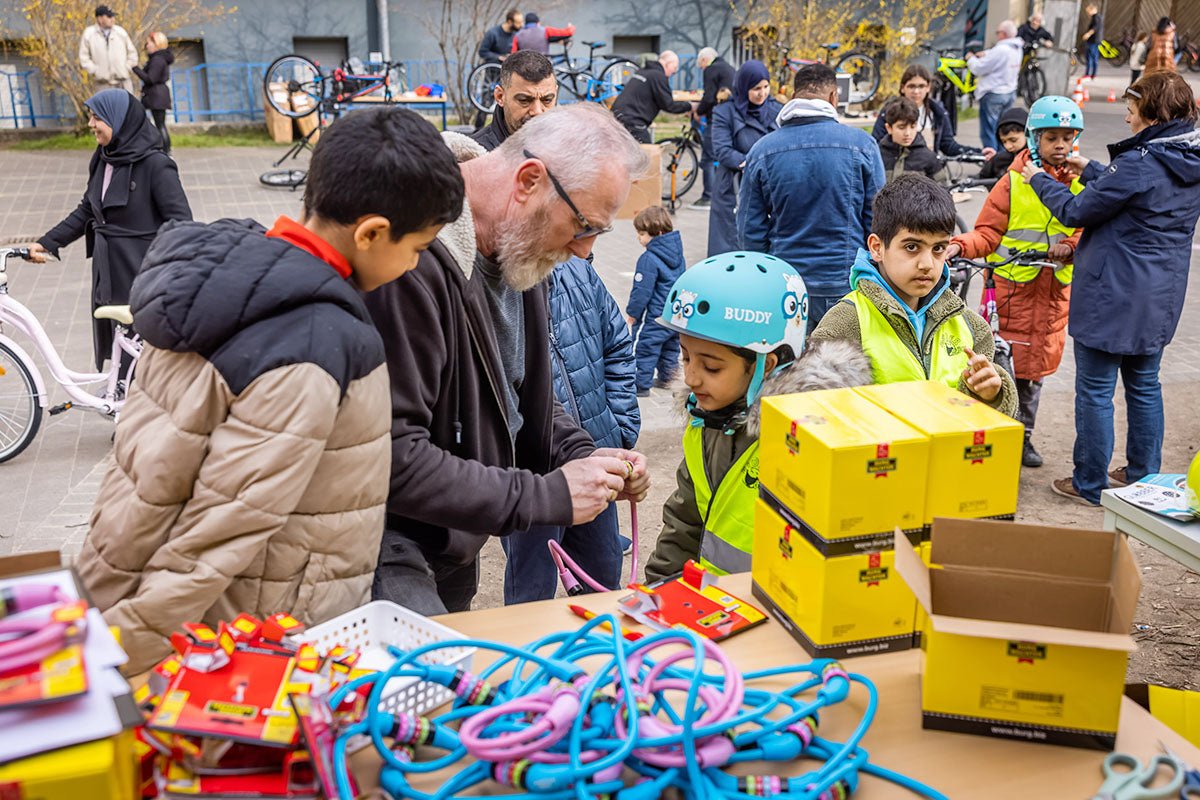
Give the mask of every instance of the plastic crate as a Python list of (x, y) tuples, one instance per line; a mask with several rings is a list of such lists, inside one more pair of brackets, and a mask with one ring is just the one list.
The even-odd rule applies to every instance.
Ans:
[[(433, 642), (468, 638), (460, 633), (389, 601), (374, 601), (307, 630), (295, 638), (314, 645), (323, 651), (339, 644), (360, 652), (361, 658), (356, 667), (383, 671), (395, 661), (387, 651), (389, 645), (408, 651)], [(406, 712), (424, 714), (452, 700), (455, 694), (448, 688), (411, 677), (398, 677), (389, 681), (384, 690), (380, 710), (390, 713)], [(470, 672), (475, 647), (457, 647), (430, 652), (421, 659), (424, 663), (438, 663), (451, 665)]]

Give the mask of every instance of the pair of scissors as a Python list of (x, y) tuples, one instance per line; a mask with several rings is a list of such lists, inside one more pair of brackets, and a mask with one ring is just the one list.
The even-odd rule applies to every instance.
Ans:
[[(1164, 800), (1178, 796), (1184, 784), (1185, 766), (1174, 754), (1154, 755), (1144, 767), (1136, 757), (1126, 753), (1109, 753), (1103, 762), (1102, 769), (1105, 779), (1098, 792), (1091, 800)], [(1165, 785), (1153, 786), (1160, 772), (1165, 770), (1170, 773), (1170, 779)]]
[(1180, 800), (1200, 800), (1200, 769), (1193, 769), (1186, 763), (1164, 743), (1159, 742), (1161, 748), (1167, 756), (1173, 758), (1181, 764), (1184, 774), (1184, 782), (1180, 792)]

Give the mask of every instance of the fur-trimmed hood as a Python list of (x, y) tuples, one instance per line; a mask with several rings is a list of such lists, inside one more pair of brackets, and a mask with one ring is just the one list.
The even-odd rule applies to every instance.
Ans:
[[(810, 391), (870, 385), (873, 381), (870, 362), (858, 343), (845, 340), (818, 340), (810, 342), (799, 360), (790, 367), (766, 379), (760, 396), (747, 416), (746, 431), (753, 439), (759, 436), (761, 413), (761, 398)], [(679, 379), (674, 390), (678, 412), (684, 420), (691, 420), (686, 406), (691, 391)]]
[[(473, 271), (476, 249), (476, 235), (473, 215), (468, 200), (464, 197), (461, 216), (454, 221), (444, 226), (438, 234), (437, 238), (448, 250), (469, 281)], [(487, 152), (481, 145), (465, 135), (451, 131), (447, 131), (442, 134), (444, 142), (454, 155), (457, 162), (461, 163), (483, 155)]]

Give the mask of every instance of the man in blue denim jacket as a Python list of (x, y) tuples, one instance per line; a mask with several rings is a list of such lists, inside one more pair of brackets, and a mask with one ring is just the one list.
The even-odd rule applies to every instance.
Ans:
[(809, 294), (809, 333), (814, 329), (828, 309), (850, 291), (849, 271), (871, 228), (871, 203), (885, 181), (884, 168), (877, 144), (867, 132), (838, 123), (836, 116), (837, 92), (835, 72), (825, 65), (813, 64), (801, 68), (795, 75), (793, 99), (779, 112), (780, 129), (761, 138), (748, 152), (739, 198), (737, 220), (742, 249), (772, 254), (793, 266), (804, 278)]

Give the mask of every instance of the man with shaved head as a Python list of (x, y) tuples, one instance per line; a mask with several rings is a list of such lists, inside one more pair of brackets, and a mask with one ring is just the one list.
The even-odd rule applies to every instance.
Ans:
[(679, 57), (674, 51), (666, 50), (661, 53), (656, 61), (652, 61), (632, 76), (612, 106), (612, 112), (638, 142), (649, 144), (653, 142), (648, 128), (660, 112), (675, 114), (691, 113), (696, 105), (685, 101), (674, 101), (669, 80), (679, 69)]

